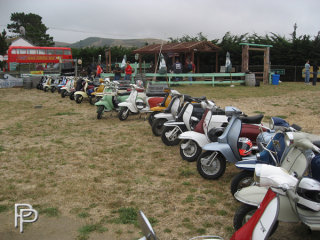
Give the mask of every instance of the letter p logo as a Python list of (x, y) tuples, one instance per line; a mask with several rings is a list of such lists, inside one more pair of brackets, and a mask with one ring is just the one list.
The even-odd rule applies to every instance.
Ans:
[[(23, 222), (30, 223), (37, 221), (38, 217), (38, 213), (35, 209), (34, 210), (30, 204), (15, 204), (15, 228), (19, 227), (18, 226), (18, 218), (20, 218), (20, 232), (23, 233)], [(25, 219), (32, 216), (32, 214), (34, 214), (34, 218), (32, 219)]]

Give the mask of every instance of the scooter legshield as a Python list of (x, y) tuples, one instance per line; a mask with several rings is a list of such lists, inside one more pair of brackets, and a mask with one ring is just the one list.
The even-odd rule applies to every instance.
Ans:
[(270, 189), (269, 189), (259, 207), (252, 217), (237, 231), (233, 235), (230, 240), (245, 240), (249, 239), (256, 240), (267, 239), (271, 232), (273, 227), (276, 222), (278, 218), (280, 201), (276, 194)]
[(104, 96), (101, 100), (94, 104), (97, 106), (101, 106), (102, 105), (104, 106), (106, 111), (110, 111), (114, 109), (114, 107), (112, 101), (112, 96)]
[(267, 191), (267, 188), (263, 187), (255, 186), (251, 186), (243, 188), (235, 193), (234, 196), (237, 200), (243, 203), (254, 206), (259, 206), (259, 205), (262, 201)]
[(213, 142), (214, 143), (205, 144), (207, 145), (203, 146), (203, 150), (208, 151), (216, 152), (220, 152), (225, 158), (228, 162), (234, 163), (238, 161), (234, 155), (232, 150), (229, 144), (225, 143)]

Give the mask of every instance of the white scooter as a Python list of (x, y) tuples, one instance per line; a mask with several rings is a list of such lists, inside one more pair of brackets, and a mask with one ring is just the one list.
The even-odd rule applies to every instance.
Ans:
[[(245, 240), (249, 239), (254, 240), (264, 240), (268, 238), (271, 234), (275, 224), (278, 217), (279, 209), (279, 198), (274, 192), (270, 191), (265, 197), (259, 208), (255, 213), (253, 217), (242, 227), (234, 233), (230, 240)], [(149, 221), (141, 210), (138, 215), (138, 220), (140, 227), (142, 231), (143, 237), (138, 240), (158, 240), (156, 234), (151, 225)], [(188, 240), (223, 240), (223, 238), (216, 236), (200, 236), (194, 237)]]
[(228, 117), (226, 114), (231, 110), (233, 111), (235, 108), (226, 107), (224, 111), (218, 108), (213, 105), (208, 104), (208, 110), (203, 122), (202, 129), (195, 131), (187, 131), (179, 135), (179, 139), (184, 140), (180, 145), (180, 154), (183, 159), (189, 161), (189, 162), (196, 161), (200, 155), (202, 151), (202, 147), (211, 142), (210, 138), (209, 138), (208, 134), (211, 129), (221, 129), (222, 133), (225, 126), (226, 127), (228, 123)]
[(127, 119), (130, 113), (133, 114), (144, 113), (148, 113), (152, 112), (150, 109), (154, 103), (155, 106), (163, 101), (163, 97), (147, 97), (145, 90), (143, 86), (143, 81), (139, 80), (138, 79), (137, 84), (130, 84), (131, 88), (131, 92), (129, 96), (125, 102), (118, 103), (118, 107), (120, 107), (120, 110), (118, 116), (121, 121), (123, 121)]
[[(250, 186), (242, 189), (235, 193), (235, 198), (244, 204), (239, 207), (234, 217), (234, 228), (238, 229), (250, 218), (261, 202), (267, 191), (267, 187), (274, 187), (280, 198), (280, 210), (278, 220), (285, 222), (303, 222), (312, 230), (320, 231), (320, 156), (313, 153), (320, 153), (319, 144), (315, 145), (302, 133), (296, 133), (288, 132), (285, 138), (286, 144), (289, 145), (284, 154), (281, 164), (281, 168), (265, 164), (258, 164), (255, 170), (256, 180), (261, 186)], [(311, 170), (308, 177), (305, 175), (310, 166)]]
[(88, 92), (87, 92), (90, 80), (87, 78), (83, 78), (83, 79), (85, 82), (83, 88), (83, 90), (77, 91), (74, 93), (74, 98), (76, 102), (76, 103), (80, 104), (83, 100), (84, 99), (90, 98), (89, 97)]
[(75, 81), (73, 77), (68, 77), (66, 78), (67, 80), (66, 84), (62, 87), (61, 86), (60, 93), (62, 98), (64, 98), (69, 95), (70, 95), (71, 92), (74, 87), (75, 87), (74, 84)]

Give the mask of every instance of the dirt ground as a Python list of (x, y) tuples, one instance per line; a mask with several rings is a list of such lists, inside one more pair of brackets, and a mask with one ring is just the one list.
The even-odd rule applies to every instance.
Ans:
[[(233, 214), (239, 205), (230, 194), (230, 180), (237, 171), (233, 165), (227, 165), (226, 173), (218, 181), (207, 181), (198, 174), (195, 163), (190, 163), (182, 160), (179, 153), (179, 147), (168, 147), (163, 144), (160, 138), (154, 137), (144, 116), (131, 116), (125, 121), (119, 121), (116, 115), (105, 114), (101, 120), (96, 120), (96, 107), (86, 102), (78, 104), (55, 93), (47, 93), (34, 89), (30, 90), (15, 88), (13, 89), (0, 89), (0, 187), (0, 239), (138, 239), (141, 235), (136, 219), (137, 210), (142, 210), (150, 218), (159, 239), (188, 239), (194, 236), (209, 234), (219, 235), (227, 239), (233, 234)], [(320, 135), (319, 86), (310, 90), (301, 84), (301, 88), (283, 95), (265, 96), (261, 90), (261, 96), (215, 98), (215, 90), (203, 88), (203, 94), (210, 98), (214, 98), (217, 105), (224, 106), (231, 105), (236, 106), (249, 115), (264, 113), (266, 123), (271, 116), (282, 116), (291, 123), (299, 124), (306, 132)], [(269, 239), (320, 239), (319, 232), (310, 233), (304, 225), (280, 223), (276, 233)], [(14, 203), (30, 203), (39, 213), (38, 222), (26, 224), (24, 234), (14, 227)], [(223, 87), (216, 91), (224, 91)]]

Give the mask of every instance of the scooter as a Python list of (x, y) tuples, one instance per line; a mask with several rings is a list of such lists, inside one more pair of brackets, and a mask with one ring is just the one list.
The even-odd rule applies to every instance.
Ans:
[(53, 93), (57, 90), (58, 86), (60, 83), (60, 78), (52, 78), (52, 80), (49, 88), (52, 93)]
[(89, 98), (89, 102), (91, 105), (95, 105), (95, 103), (96, 103), (103, 97), (104, 93), (104, 91), (106, 83), (105, 84), (106, 80), (105, 78), (105, 80), (101, 79), (99, 80), (100, 84), (100, 85), (94, 88), (93, 92), (90, 93)]
[(221, 136), (218, 136), (222, 133), (218, 131), (211, 135), (209, 133), (209, 138), (214, 138), (210, 141), (217, 141), (213, 142), (204, 145), (202, 149), (206, 152), (202, 153), (197, 160), (197, 169), (201, 176), (207, 179), (211, 180), (216, 179), (220, 177), (224, 174), (226, 167), (226, 161), (234, 163), (243, 159), (243, 157), (248, 157), (252, 151), (257, 151), (258, 149), (252, 142), (248, 137), (256, 139), (258, 134), (254, 136), (250, 135), (255, 132), (254, 131), (247, 135), (247, 131), (242, 131), (242, 122), (250, 122), (248, 129), (254, 128), (258, 129), (258, 133), (260, 127), (251, 125), (253, 122), (260, 123), (264, 115), (260, 115), (249, 117), (249, 121), (244, 117), (240, 120), (241, 111), (231, 106), (226, 112), (226, 116), (232, 114), (231, 121), (230, 119), (228, 126), (224, 130)]
[(90, 84), (90, 82), (92, 83), (88, 78), (84, 78), (84, 85), (82, 89), (83, 90), (76, 91), (74, 94), (74, 96), (76, 103), (80, 104), (85, 99), (89, 99), (90, 93), (93, 92), (94, 86), (93, 84)]
[(51, 82), (52, 84), (54, 80), (53, 79), (51, 76), (46, 76), (46, 79), (43, 84), (42, 88), (44, 92), (48, 92), (51, 88)]
[[(320, 155), (313, 155), (310, 166), (311, 170), (308, 176), (303, 176), (307, 170), (309, 165), (306, 157), (303, 152), (310, 149), (318, 154), (320, 151), (319, 147), (313, 144), (309, 140), (294, 137), (292, 138), (286, 136), (286, 141), (291, 143), (289, 152), (286, 159), (292, 167), (289, 172), (285, 168), (262, 164), (257, 164), (255, 171), (255, 178), (260, 186), (252, 186), (244, 188), (235, 194), (236, 198), (243, 203), (237, 210), (234, 216), (234, 228), (239, 229), (254, 213), (257, 208), (261, 204), (262, 200), (269, 191), (266, 187), (271, 187), (272, 191), (278, 194), (280, 203), (279, 210), (278, 221), (295, 223), (302, 222), (312, 230), (316, 231), (320, 231), (320, 202), (319, 198), (320, 192)], [(298, 166), (303, 168), (295, 168)], [(276, 223), (275, 228), (278, 227)]]
[(113, 110), (119, 109), (118, 103), (126, 101), (130, 94), (131, 93), (125, 90), (119, 90), (119, 83), (116, 81), (110, 82), (109, 78), (106, 81), (106, 85), (104, 89), (103, 96), (95, 105), (97, 106), (97, 119), (101, 119), (104, 112), (109, 112)]
[(132, 88), (131, 87), (131, 92), (129, 96), (125, 102), (122, 102), (117, 105), (120, 107), (119, 115), (118, 113), (118, 118), (122, 121), (126, 120), (131, 112), (131, 114), (145, 113), (149, 113), (151, 112), (150, 108), (156, 106), (163, 101), (163, 97), (149, 97), (149, 99), (146, 95), (144, 87), (143, 89), (143, 84), (141, 80), (137, 80), (137, 84), (130, 84)]
[(66, 78), (67, 80), (66, 84), (62, 87), (61, 86), (61, 91), (60, 93), (62, 98), (66, 98), (65, 97), (70, 95), (72, 91), (73, 88), (74, 90), (74, 78), (72, 77), (68, 77)]
[(60, 95), (61, 93), (61, 88), (65, 86), (67, 82), (67, 78), (64, 76), (62, 76), (62, 78), (58, 86), (57, 87), (57, 91)]
[[(192, 102), (193, 103), (199, 103), (202, 101), (206, 100), (206, 97), (195, 98), (188, 95), (176, 95), (172, 100), (169, 105), (167, 109), (166, 109), (161, 113), (154, 115), (154, 120), (152, 126), (152, 131), (155, 136), (161, 136), (164, 129), (164, 123), (170, 121), (175, 121), (178, 115), (183, 108), (184, 104)], [(200, 118), (201, 120), (202, 115), (202, 111)], [(182, 113), (181, 116), (183, 115)]]
[(178, 139), (178, 135), (186, 131), (192, 131), (197, 125), (204, 114), (208, 105), (212, 106), (215, 103), (206, 100), (200, 103), (186, 103), (183, 108), (179, 113), (175, 120), (164, 122), (164, 130), (162, 131), (161, 138), (164, 143), (168, 146), (176, 145), (181, 141)]
[(203, 117), (203, 119), (196, 128), (192, 131), (186, 131), (182, 133), (178, 136), (179, 141), (183, 140), (180, 146), (180, 154), (183, 159), (189, 161), (189, 162), (196, 161), (202, 151), (202, 147), (210, 142), (209, 135), (210, 129), (215, 129), (216, 133), (218, 129), (222, 131), (227, 125), (229, 116), (226, 115), (226, 111), (228, 114), (230, 106), (223, 110), (215, 106), (216, 105), (211, 106), (209, 105), (206, 113)]
[(172, 100), (175, 96), (177, 96), (181, 95), (178, 91), (167, 88), (168, 89), (164, 89), (164, 91), (166, 94), (164, 97), (163, 101), (157, 106), (154, 107), (150, 109), (153, 112), (151, 113), (150, 114), (148, 118), (148, 121), (151, 127), (152, 127), (154, 119), (155, 119), (154, 117), (155, 115), (164, 111), (168, 108)]
[[(280, 166), (281, 162), (282, 154), (284, 153), (286, 146), (284, 140), (284, 132), (294, 132), (302, 130), (298, 125), (294, 124), (291, 126), (283, 119), (276, 117), (272, 117), (269, 124), (271, 130), (267, 132), (263, 132), (258, 135), (257, 139), (265, 139), (263, 140), (257, 140), (261, 143), (258, 145), (259, 149), (259, 153), (247, 160), (245, 159), (236, 163), (235, 166), (243, 170), (232, 178), (230, 187), (232, 196), (239, 190), (244, 187), (254, 184), (253, 176), (255, 167), (256, 164), (260, 163), (269, 164), (277, 166)], [(264, 146), (263, 142), (268, 143), (267, 146)]]
[[(279, 207), (280, 203), (279, 198), (276, 193), (270, 190), (266, 195), (263, 200), (258, 209), (254, 214), (251, 219), (247, 222), (239, 229), (233, 234), (230, 240), (245, 240), (249, 239), (254, 240), (263, 240), (268, 239), (274, 229), (277, 222), (279, 211)], [(139, 225), (143, 235), (144, 236), (138, 240), (158, 240), (157, 236), (145, 214), (141, 211), (139, 211), (138, 218)], [(199, 236), (188, 239), (190, 240), (222, 240), (224, 239), (218, 236), (208, 235), (210, 236)]]

